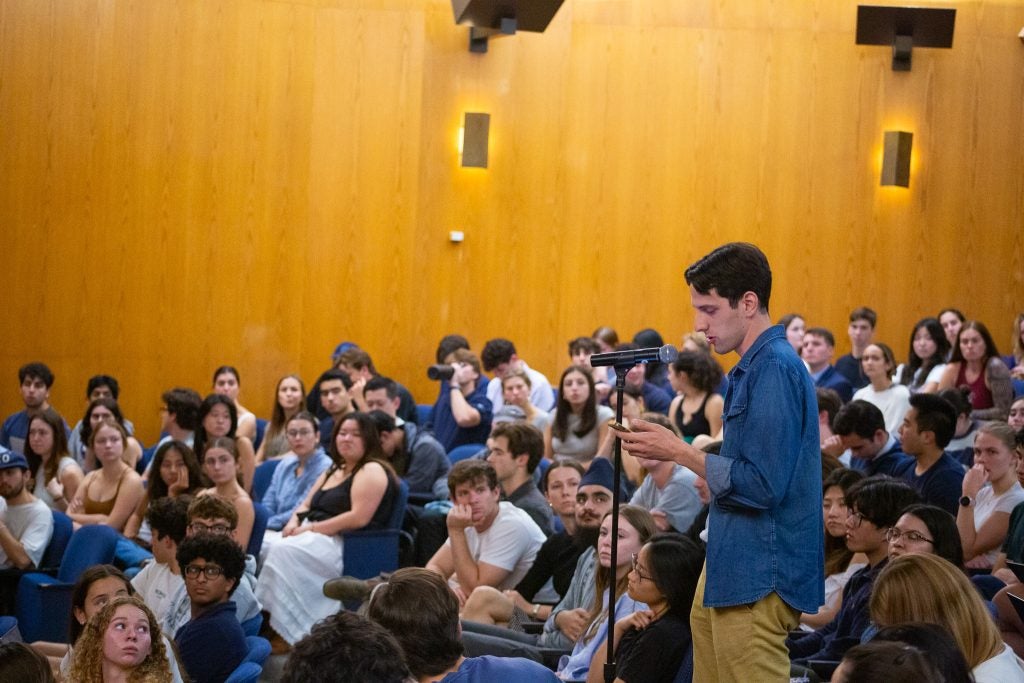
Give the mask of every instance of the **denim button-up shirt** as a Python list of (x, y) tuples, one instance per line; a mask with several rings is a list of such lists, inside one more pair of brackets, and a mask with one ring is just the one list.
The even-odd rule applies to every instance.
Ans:
[(301, 475), (294, 476), (299, 464), (298, 457), (293, 454), (282, 457), (281, 462), (274, 471), (270, 483), (262, 501), (270, 513), (266, 527), (273, 530), (281, 530), (286, 524), (297, 507), (301, 504), (320, 475), (330, 467), (331, 459), (319, 446), (315, 453), (311, 454)]
[(824, 601), (824, 557), (820, 445), (816, 396), (808, 372), (787, 341), (784, 328), (776, 324), (761, 334), (731, 371), (723, 410), (724, 438), (720, 456), (709, 455), (706, 460), (706, 478), (713, 497), (709, 515), (704, 606), (725, 607), (755, 602), (774, 591), (796, 611), (814, 613)]

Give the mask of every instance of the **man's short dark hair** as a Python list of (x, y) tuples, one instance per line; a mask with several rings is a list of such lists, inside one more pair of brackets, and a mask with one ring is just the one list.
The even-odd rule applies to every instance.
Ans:
[(450, 334), (442, 338), (439, 343), (435, 353), (436, 361), (439, 364), (443, 364), (448, 356), (459, 349), (470, 349), (469, 341), (463, 336), (458, 334)]
[(498, 487), (497, 475), (493, 466), (485, 460), (470, 458), (457, 462), (451, 469), (448, 476), (448, 485), (450, 493), (454, 499), (456, 487), (467, 483), (474, 484), (478, 481), (482, 480), (486, 481), (488, 488), (493, 490)]
[(514, 343), (507, 339), (499, 338), (487, 341), (481, 353), (481, 358), (484, 370), (489, 372), (500, 365), (511, 361), (512, 356), (516, 354), (516, 349)]
[(965, 387), (950, 387), (935, 394), (952, 405), (957, 416), (964, 415), (969, 416), (974, 409), (969, 399), (970, 391)]
[(937, 395), (924, 393), (918, 393), (910, 395), (910, 406), (916, 410), (916, 420), (918, 431), (930, 431), (934, 434), (936, 447), (943, 449), (949, 444), (955, 433), (957, 416), (955, 408), (946, 400)]
[(376, 375), (377, 373), (371, 357), (365, 350), (356, 347), (344, 351), (338, 358), (337, 365), (344, 365), (358, 370), (367, 369), (372, 375)]
[(86, 398), (91, 398), (92, 393), (100, 387), (105, 386), (109, 388), (112, 398), (116, 400), (119, 398), (119, 383), (113, 376), (100, 374), (92, 377), (88, 381), (87, 385)]
[(391, 379), (380, 375), (377, 375), (367, 381), (364, 387), (364, 393), (368, 391), (374, 391), (384, 389), (389, 400), (393, 400), (398, 397), (398, 383)]
[(318, 379), (317, 384), (320, 385), (326, 381), (337, 380), (341, 381), (346, 391), (350, 389), (354, 385), (349, 373), (339, 368), (333, 368), (323, 372)]
[(414, 677), (438, 676), (453, 666), (464, 653), (460, 635), (459, 606), (458, 599), (441, 576), (430, 570), (419, 568), (403, 568), (395, 572), (387, 581), (376, 588), (368, 601), (367, 616), (388, 630), (398, 641), (406, 663)]
[(878, 407), (867, 401), (859, 399), (854, 400), (842, 407), (836, 415), (832, 429), (835, 434), (841, 436), (847, 436), (854, 434), (865, 439), (872, 439), (878, 430), (885, 430), (885, 423), (884, 416)]
[(746, 292), (753, 292), (758, 298), (759, 310), (766, 313), (768, 309), (772, 283), (772, 276), (768, 260), (762, 251), (755, 245), (743, 242), (734, 242), (720, 246), (688, 267), (685, 272), (685, 281), (701, 294), (708, 294), (714, 289), (719, 296), (726, 298), (732, 308), (736, 308), (740, 300)]
[(835, 338), (831, 331), (825, 328), (819, 327), (814, 327), (806, 329), (805, 336), (815, 336), (824, 339), (827, 345), (834, 348), (835, 346)]
[(591, 337), (586, 337), (582, 336), (570, 340), (568, 347), (570, 357), (581, 351), (593, 354), (600, 352), (600, 347), (596, 340)]
[(189, 431), (195, 431), (199, 424), (199, 411), (203, 399), (195, 390), (188, 388), (176, 387), (162, 393), (161, 399), (166, 404), (168, 413), (173, 414), (177, 425), (182, 429)]
[(843, 404), (842, 399), (835, 390), (823, 387), (816, 387), (816, 397), (818, 408), (818, 412), (826, 411), (830, 428), (833, 428), (836, 416)]
[(47, 389), (51, 388), (55, 379), (54, 375), (48, 366), (41, 362), (32, 362), (22, 366), (18, 372), (19, 384), (23, 384), (28, 378), (38, 379), (42, 380)]
[(188, 513), (191, 500), (189, 496), (168, 497), (150, 501), (145, 514), (145, 518), (149, 523), (154, 535), (169, 536), (176, 544), (180, 544), (186, 536), (188, 521)]
[(856, 509), (862, 516), (880, 528), (885, 528), (893, 526), (907, 507), (921, 502), (920, 496), (907, 482), (883, 475), (875, 475), (861, 480), (851, 485), (845, 496), (847, 506)]
[(877, 314), (873, 309), (863, 306), (854, 309), (849, 316), (849, 322), (854, 322), (860, 320), (866, 321), (873, 330), (877, 323)]
[(528, 455), (527, 466), (527, 472), (532, 475), (544, 454), (544, 438), (542, 434), (537, 428), (526, 422), (506, 422), (497, 424), (491, 432), (491, 438), (503, 437), (507, 439), (510, 453), (513, 457), (524, 454)]
[(333, 683), (340, 680), (368, 683), (404, 683), (412, 676), (403, 661), (401, 645), (382, 625), (351, 612), (341, 611), (316, 623), (307, 636), (295, 644), (284, 667), (281, 683)]
[(245, 553), (231, 536), (208, 533), (201, 533), (184, 539), (178, 547), (176, 557), (183, 576), (186, 568), (194, 560), (200, 558), (217, 565), (223, 570), (223, 575), (228, 579), (233, 579), (234, 583), (229, 591), (229, 595), (234, 594), (245, 571)]
[(395, 430), (397, 426), (395, 419), (391, 415), (379, 410), (374, 410), (367, 413), (376, 426), (379, 434), (389, 433)]
[(189, 524), (198, 519), (225, 519), (232, 530), (236, 528), (238, 521), (237, 509), (231, 503), (216, 495), (204, 495), (194, 498), (188, 507), (187, 516)]

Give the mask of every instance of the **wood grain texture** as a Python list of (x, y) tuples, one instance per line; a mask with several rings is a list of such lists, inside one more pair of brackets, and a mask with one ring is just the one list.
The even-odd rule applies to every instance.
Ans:
[[(52, 401), (72, 422), (81, 417), (85, 379), (102, 371), (120, 377), (124, 407), (147, 443), (156, 437), (160, 391), (176, 384), (208, 391), (213, 367), (230, 362), (242, 370), (244, 404), (268, 416), (277, 377), (296, 371), (312, 384), (338, 340), (354, 339), (370, 351), (380, 369), (407, 384), (421, 402), (432, 402), (435, 388), (423, 374), (443, 333), (462, 332), (478, 351), (494, 335), (515, 339), (521, 356), (554, 380), (567, 363), (566, 340), (609, 323), (625, 338), (650, 325), (674, 343), (692, 324), (682, 270), (722, 241), (751, 240), (765, 248), (775, 271), (773, 315), (795, 310), (835, 331), (844, 352), (846, 313), (866, 303), (880, 311), (879, 336), (904, 356), (912, 322), (951, 304), (986, 322), (1005, 348), (1013, 317), (1024, 305), (1024, 50), (1015, 36), (1024, 24), (1024, 1), (959, 1), (953, 50), (914, 50), (912, 73), (892, 73), (888, 49), (854, 45), (856, 1), (817, 0), (575, 0), (565, 3), (546, 32), (494, 39), (486, 56), (467, 52), (467, 28), (454, 26), (448, 0), (6, 0), (0, 4), (0, 244), (6, 267), (3, 299), (8, 318), (0, 359), (0, 414), (19, 409), (15, 370), (27, 360), (45, 359), (58, 375)], [(910, 190), (879, 187), (882, 133), (891, 128), (915, 133)], [(455, 142), (464, 111), (491, 112), (490, 168), (461, 169)], [(465, 231), (463, 244), (448, 243), (449, 230)]]

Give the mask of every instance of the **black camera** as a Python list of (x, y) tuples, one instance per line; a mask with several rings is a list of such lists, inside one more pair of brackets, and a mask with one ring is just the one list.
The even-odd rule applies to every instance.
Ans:
[(454, 374), (454, 368), (450, 365), (439, 364), (435, 365), (429, 366), (427, 370), (427, 375), (430, 380), (438, 381), (441, 380), (451, 380)]

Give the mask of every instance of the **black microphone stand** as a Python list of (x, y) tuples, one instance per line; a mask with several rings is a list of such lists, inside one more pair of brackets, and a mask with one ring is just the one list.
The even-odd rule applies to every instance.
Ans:
[[(604, 683), (613, 683), (616, 677), (616, 665), (614, 657), (614, 636), (615, 616), (618, 531), (620, 496), (621, 464), (621, 439), (617, 434), (613, 446), (613, 473), (611, 550), (610, 565), (611, 579), (609, 583), (607, 643), (606, 660), (604, 667)], [(615, 365), (616, 381), (616, 422), (622, 425), (623, 409), (623, 397), (626, 375), (635, 364), (632, 362), (627, 365)]]

